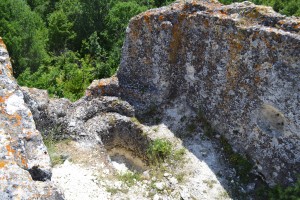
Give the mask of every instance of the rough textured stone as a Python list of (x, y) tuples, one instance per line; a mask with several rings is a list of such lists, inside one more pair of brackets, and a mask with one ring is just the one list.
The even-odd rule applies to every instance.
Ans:
[(36, 128), (33, 119), (32, 113), (24, 102), (23, 94), (12, 75), (12, 69), (8, 53), (2, 40), (0, 37), (0, 123), (0, 199), (62, 199), (62, 196), (56, 188), (49, 181), (51, 177), (51, 166), (50, 159), (40, 133)]
[[(42, 90), (34, 89), (23, 87), (22, 89), (25, 95), (25, 101), (31, 109), (35, 121), (38, 125), (39, 130), (46, 134), (52, 134), (53, 137), (59, 139), (70, 138), (81, 141), (84, 140), (95, 146), (97, 148), (104, 148), (108, 150), (117, 147), (123, 148), (131, 152), (136, 156), (146, 161), (146, 150), (150, 140), (144, 132), (143, 126), (134, 120), (134, 109), (130, 104), (116, 97), (105, 96), (97, 97), (97, 95), (84, 97), (73, 103), (65, 99), (49, 99), (47, 93)], [(41, 99), (48, 100), (45, 104), (40, 103)]]
[(250, 157), (257, 169), (271, 186), (276, 183), (290, 184), (300, 172), (300, 67), (300, 19), (293, 17), (288, 18), (273, 11), (271, 7), (257, 6), (249, 2), (237, 3), (226, 6), (216, 2), (207, 0), (200, 1), (190, 1), (184, 4), (177, 2), (169, 6), (144, 12), (131, 20), (127, 30), (126, 40), (123, 47), (121, 66), (117, 74), (117, 79), (101, 81), (91, 86), (87, 92), (88, 96), (108, 88), (116, 88), (107, 92), (97, 94), (119, 96), (131, 103), (139, 114), (146, 111), (153, 105), (157, 106), (173, 102), (187, 105), (196, 111), (201, 110), (216, 130), (226, 137), (235, 150)]

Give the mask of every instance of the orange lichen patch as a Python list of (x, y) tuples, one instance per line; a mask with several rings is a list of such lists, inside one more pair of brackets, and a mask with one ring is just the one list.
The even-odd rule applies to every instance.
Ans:
[(11, 95), (12, 94), (7, 94), (4, 96), (0, 96), (0, 103), (4, 103)]
[(145, 19), (146, 23), (150, 23), (151, 18), (152, 14), (151, 12), (145, 12), (144, 17), (144, 21)]
[(190, 6), (187, 4), (185, 4), (183, 8), (183, 10), (188, 10)]
[(182, 32), (180, 28), (180, 25), (185, 18), (186, 20), (187, 15), (185, 14), (180, 14), (178, 20), (179, 22), (173, 26), (172, 31), (172, 36), (173, 34), (172, 40), (170, 44), (170, 48), (169, 61), (172, 63), (176, 63), (177, 59), (178, 52), (182, 42)]
[(300, 29), (300, 23), (298, 24), (297, 24), (292, 28), (296, 29)]
[(10, 63), (8, 63), (7, 62), (6, 67), (10, 72), (9, 76), (11, 76), (13, 71), (12, 67)]
[(220, 10), (219, 12), (224, 15), (228, 15), (229, 14), (225, 11), (227, 10)]
[(4, 47), (5, 49), (6, 47), (6, 45), (4, 43), (2, 38), (0, 36), (0, 46)]
[(177, 57), (178, 49), (180, 48), (181, 44), (181, 31), (178, 25), (179, 24), (175, 24), (173, 27), (172, 31), (173, 35), (172, 40), (170, 44), (170, 50), (169, 59), (171, 63), (175, 63), (177, 61)]
[(261, 37), (261, 39), (265, 44), (267, 47), (271, 49), (272, 47), (272, 46), (269, 41), (269, 40), (264, 37)]
[(209, 26), (209, 22), (206, 18), (203, 22), (205, 28), (208, 28)]
[(21, 157), (21, 162), (24, 167), (28, 168), (28, 163), (26, 158), (22, 156)]
[(150, 22), (150, 16), (146, 14), (145, 13), (144, 18), (145, 22), (149, 24)]
[(12, 125), (16, 126), (20, 126), (22, 121), (22, 117), (18, 114), (17, 113), (13, 115), (11, 115), (7, 118), (9, 118), (9, 120), (14, 121), (14, 124)]
[(15, 152), (14, 148), (13, 150), (12, 147), (10, 145), (6, 145), (6, 150), (7, 148), (8, 155), (14, 154)]
[(162, 15), (160, 15), (158, 19), (160, 20), (158, 21), (163, 21), (165, 17)]
[(26, 140), (29, 140), (32, 136), (32, 132), (30, 131), (25, 132), (26, 136), (25, 137)]
[[(136, 41), (139, 37), (140, 32), (139, 32), (141, 29), (142, 20), (135, 20), (133, 21), (132, 21), (129, 27), (130, 27), (129, 37), (133, 39), (132, 40)], [(136, 48), (131, 48), (134, 49)]]
[(259, 76), (255, 76), (254, 79), (255, 84), (258, 85), (261, 83), (261, 78)]
[(6, 161), (0, 160), (0, 168), (6, 167), (4, 166), (8, 163)]
[(6, 99), (5, 97), (0, 96), (0, 103), (4, 103)]
[(255, 70), (258, 71), (262, 69), (262, 66), (259, 64), (255, 64), (254, 67)]
[(112, 84), (113, 84), (114, 81), (116, 81), (116, 78), (108, 78), (106, 79), (101, 79), (98, 84), (98, 87), (101, 91), (101, 95), (104, 95), (106, 93), (105, 88), (106, 87)]
[(198, 5), (197, 2), (198, 1), (193, 0), (192, 2), (192, 6), (194, 6)]
[(144, 21), (146, 22), (146, 26), (148, 27), (149, 32), (152, 32), (151, 19), (151, 13), (150, 12), (146, 12), (144, 15)]

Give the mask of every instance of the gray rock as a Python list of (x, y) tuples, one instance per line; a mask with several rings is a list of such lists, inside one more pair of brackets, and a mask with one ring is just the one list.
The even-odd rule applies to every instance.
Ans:
[[(49, 181), (51, 178), (51, 167), (50, 158), (43, 142), (40, 132), (36, 129), (32, 114), (24, 101), (24, 96), (12, 75), (12, 69), (8, 53), (2, 39), (0, 38), (0, 97), (0, 184), (0, 199), (52, 199), (63, 199), (63, 196), (59, 190)], [(42, 100), (39, 95), (40, 101), (31, 103), (37, 109), (45, 106), (47, 100)]]
[(163, 182), (157, 182), (154, 184), (157, 189), (160, 190), (164, 190), (164, 189), (166, 186), (167, 185)]
[(296, 175), (300, 173), (300, 79), (300, 40), (299, 29), (300, 19), (295, 17), (289, 18), (274, 12), (270, 7), (258, 6), (248, 2), (231, 4), (226, 6), (213, 1), (194, 1), (184, 4), (177, 2), (167, 7), (150, 10), (132, 18), (127, 29), (126, 39), (123, 48), (121, 64), (116, 77), (110, 80), (106, 79), (89, 88), (95, 91), (114, 87), (115, 91), (110, 89), (108, 93), (97, 93), (102, 95), (119, 96), (131, 103), (138, 114), (148, 113), (153, 107), (158, 108), (173, 102), (177, 104), (187, 105), (191, 110), (202, 111), (214, 129), (225, 136), (233, 147), (238, 152), (251, 158), (253, 164), (262, 166), (259, 171), (270, 185), (277, 183), (290, 184), (290, 180), (296, 181)]

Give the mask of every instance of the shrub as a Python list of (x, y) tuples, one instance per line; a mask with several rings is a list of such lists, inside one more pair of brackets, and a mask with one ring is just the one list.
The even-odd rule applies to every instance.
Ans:
[(153, 164), (157, 164), (162, 162), (166, 159), (170, 157), (172, 150), (172, 146), (171, 142), (165, 139), (156, 139), (150, 144), (147, 150), (147, 154), (149, 159)]
[(299, 178), (295, 185), (285, 188), (278, 186), (277, 186), (269, 192), (269, 199), (274, 200), (299, 200), (300, 198), (300, 178)]

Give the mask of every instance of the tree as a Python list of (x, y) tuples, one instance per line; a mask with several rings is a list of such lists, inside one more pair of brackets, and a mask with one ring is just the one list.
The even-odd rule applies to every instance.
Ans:
[(76, 33), (72, 30), (74, 23), (69, 21), (67, 16), (63, 10), (57, 10), (50, 15), (48, 19), (49, 23), (49, 46), (51, 51), (57, 53), (57, 54), (61, 51), (67, 48), (67, 44), (73, 40), (76, 36)]
[(0, 34), (3, 38), (7, 46), (11, 56), (13, 65), (14, 74), (16, 77), (28, 67), (32, 71), (36, 71), (39, 67), (45, 58), (46, 60), (48, 56), (46, 49), (47, 40), (48, 40), (47, 34), (47, 30), (44, 23), (39, 15), (32, 11), (25, 1), (15, 0), (1, 0), (0, 3)]

